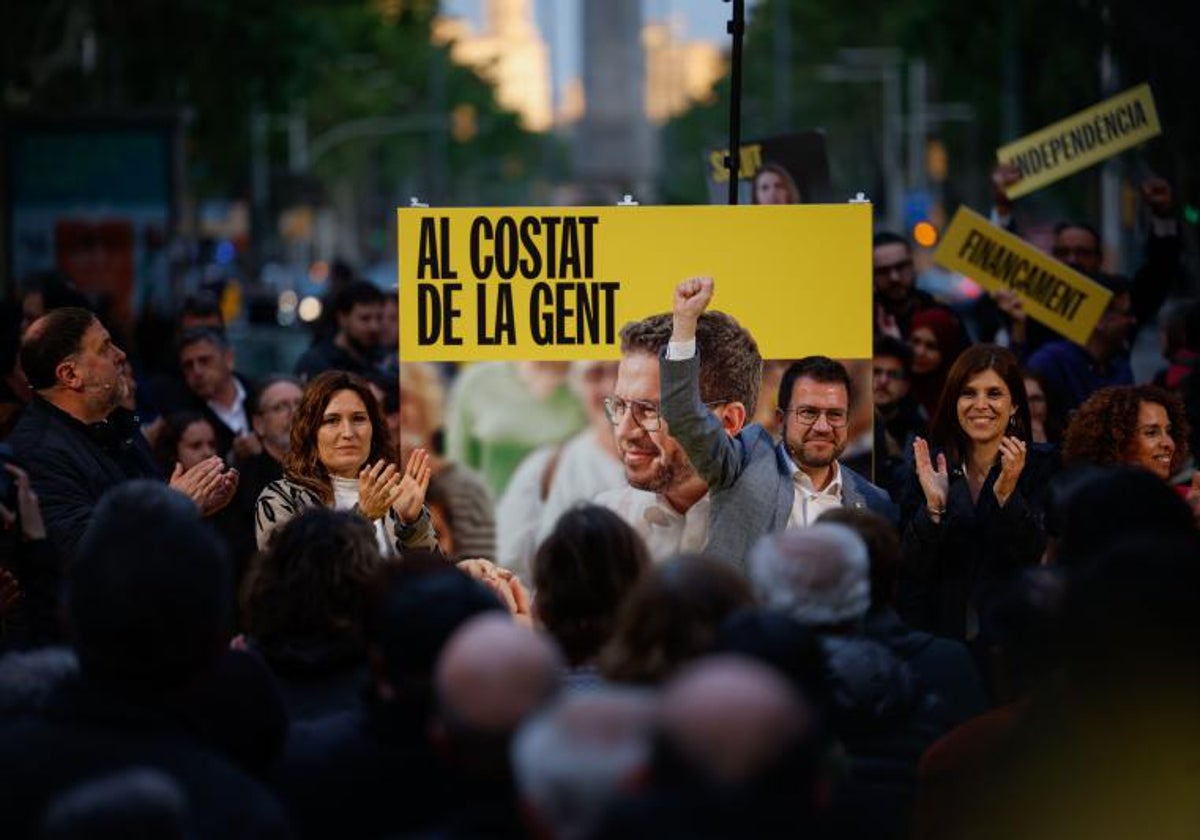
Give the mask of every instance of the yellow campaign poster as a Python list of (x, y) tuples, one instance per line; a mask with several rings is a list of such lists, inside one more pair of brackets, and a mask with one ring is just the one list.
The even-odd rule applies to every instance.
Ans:
[(1002, 147), (997, 152), (998, 162), (1016, 165), (1022, 176), (1005, 191), (1011, 200), (1025, 195), (1141, 143), (1162, 133), (1150, 85), (1142, 84)]
[(689, 276), (714, 276), (717, 290), (712, 307), (730, 314), (753, 333), (764, 358), (794, 358), (817, 353), (841, 359), (871, 357), (871, 208), (869, 204), (837, 205), (398, 209), (400, 352), (403, 361), (563, 360), (619, 358), (619, 329), (629, 321), (670, 310), (675, 284)]
[(1016, 293), (1030, 316), (1079, 344), (1085, 343), (1108, 304), (1112, 293), (1099, 284), (1040, 251), (1016, 236), (990, 223), (980, 215), (961, 206), (945, 231), (933, 258), (937, 264), (968, 276), (988, 290), (1010, 290)]

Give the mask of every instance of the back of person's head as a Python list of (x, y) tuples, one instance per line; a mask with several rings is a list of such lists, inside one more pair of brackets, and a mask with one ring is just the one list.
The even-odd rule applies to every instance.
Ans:
[[(700, 316), (696, 328), (696, 351), (699, 357), (699, 388), (702, 401), (708, 404), (741, 402), (745, 407), (747, 415), (752, 416), (756, 408), (763, 372), (763, 361), (754, 337), (732, 317), (720, 311), (707, 311)], [(672, 332), (672, 316), (668, 313), (655, 315), (626, 325), (620, 330), (621, 354), (642, 353), (656, 356), (665, 350)]]
[(736, 654), (768, 665), (787, 678), (816, 711), (823, 713), (829, 703), (829, 690), (825, 654), (818, 634), (786, 614), (776, 610), (757, 610), (745, 609), (730, 615), (720, 626), (712, 649), (714, 653)]
[(202, 520), (194, 501), (158, 482), (139, 480), (121, 484), (102, 497), (80, 542), (77, 559), (67, 567), (64, 599), (74, 645), (85, 677), (96, 680), (167, 686), (183, 684), (211, 666), (228, 638), (232, 609), (232, 567), (224, 544)]
[(1183, 700), (1194, 733), (1194, 703), (1200, 691), (1200, 674), (1195, 653), (1200, 649), (1200, 613), (1195, 608), (1195, 596), (1200, 590), (1200, 536), (1195, 532), (1142, 531), (1116, 537), (1095, 554), (1089, 566), (1073, 570), (1063, 607), (1064, 661), (1070, 682), (1083, 701), (1117, 709), (1134, 698), (1139, 706), (1179, 709), (1174, 703)]
[(511, 734), (526, 717), (554, 696), (561, 685), (562, 659), (552, 643), (541, 634), (516, 624), (507, 615), (489, 612), (466, 619), (445, 643), (435, 669), (435, 688), (443, 717), (466, 730)]
[(688, 666), (664, 687), (659, 706), (659, 740), (654, 763), (655, 784), (678, 782), (702, 797), (705, 791), (726, 791), (778, 805), (781, 795), (801, 814), (810, 813), (816, 803), (814, 787), (822, 750), (814, 748), (819, 741), (820, 723), (809, 705), (784, 677), (768, 666), (740, 656), (724, 654), (707, 657)]
[(363, 630), (372, 584), (385, 563), (379, 551), (374, 527), (360, 515), (319, 506), (307, 509), (273, 533), (267, 549), (252, 560), (241, 594), (244, 624), (248, 632), (268, 651), (298, 640), (343, 644), (354, 650), (365, 645)]
[(757, 598), (764, 607), (781, 610), (808, 627), (832, 628), (860, 622), (870, 606), (869, 560), (865, 543), (852, 529), (836, 524), (817, 524), (805, 529), (791, 529), (763, 536), (748, 555), (748, 575)]
[(355, 306), (364, 305), (382, 304), (385, 299), (384, 293), (371, 282), (364, 280), (353, 280), (345, 285), (337, 294), (334, 299), (334, 309), (337, 315), (349, 314)]
[(1195, 531), (1194, 519), (1187, 504), (1167, 483), (1143, 468), (1128, 466), (1093, 466), (1088, 465), (1065, 470), (1053, 479), (1048, 495), (1046, 525), (1047, 533), (1055, 538), (1052, 557), (1060, 565), (1075, 567), (1088, 564), (1114, 541), (1125, 534), (1143, 531), (1165, 534), (1186, 534)]
[(1061, 614), (1069, 577), (1064, 569), (1052, 566), (1038, 566), (1025, 569), (1001, 589), (981, 618), (986, 637), (992, 640), (992, 683), (996, 698), (1002, 702), (1011, 702), (1037, 688), (1058, 667), (1061, 642)]
[(408, 554), (403, 565), (390, 568), (368, 625), (369, 640), (376, 659), (376, 679), (385, 681), (390, 697), (427, 709), (431, 702), (434, 670), (444, 645), (457, 629), (474, 616), (488, 612), (503, 614), (503, 606), (492, 592), (436, 555), (416, 552)]
[(867, 548), (870, 568), (870, 610), (881, 610), (891, 605), (895, 596), (901, 560), (901, 543), (897, 530), (885, 517), (871, 510), (860, 508), (837, 507), (826, 511), (817, 521), (843, 525), (857, 533)]
[(606, 686), (582, 693), (567, 693), (524, 723), (512, 743), (511, 756), (517, 788), (535, 836), (550, 836), (564, 840), (581, 840), (592, 837), (610, 806), (633, 786), (648, 768), (655, 712), (655, 696), (643, 690)]
[(560, 517), (553, 530), (538, 548), (533, 561), (533, 581), (537, 596), (535, 607), (538, 619), (562, 649), (570, 664), (579, 665), (592, 660), (613, 634), (620, 605), (643, 571), (651, 565), (651, 558), (640, 536), (620, 517), (608, 509), (593, 505), (584, 505), (567, 511)]
[(64, 360), (80, 351), (84, 334), (98, 320), (90, 310), (76, 307), (62, 307), (49, 312), (27, 329), (20, 351), (20, 364), (32, 388), (39, 391), (53, 387), (57, 381), (56, 369)]
[(90, 778), (56, 796), (47, 806), (38, 837), (42, 840), (180, 840), (193, 836), (186, 794), (171, 776), (159, 770), (146, 767), (134, 767), (107, 775)]
[(702, 556), (684, 555), (648, 569), (633, 588), (619, 612), (616, 633), (601, 654), (600, 665), (605, 677), (617, 681), (658, 685), (684, 664), (707, 652), (723, 619), (734, 611), (752, 605), (753, 598), (743, 576), (730, 565)]

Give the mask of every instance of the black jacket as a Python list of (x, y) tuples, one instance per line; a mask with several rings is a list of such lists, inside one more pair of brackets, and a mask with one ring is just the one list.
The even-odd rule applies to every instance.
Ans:
[(172, 713), (149, 699), (98, 688), (85, 682), (65, 688), (39, 712), (0, 721), (0, 753), (11, 758), (0, 763), (0, 802), (5, 838), (40, 836), (37, 825), (49, 800), (85, 781), (135, 767), (148, 767), (164, 772), (181, 787), (188, 803), (186, 819), (189, 837), (231, 840), (238, 838), (286, 837), (289, 833), (282, 808), (259, 783), (216, 753), (205, 748)]
[(942, 704), (906, 665), (880, 643), (861, 637), (828, 636), (823, 639), (832, 698), (831, 728), (849, 757), (849, 774), (835, 790), (833, 820), (836, 837), (908, 838), (917, 785), (917, 766), (922, 752), (947, 729)]
[(992, 488), (999, 475), (999, 466), (994, 466), (986, 478), (976, 502), (971, 501), (969, 486), (961, 467), (952, 464), (946, 512), (936, 524), (927, 513), (924, 494), (913, 471), (903, 507), (907, 523), (903, 533), (903, 554), (898, 611), (910, 625), (947, 638), (963, 639), (975, 637), (974, 629), (981, 628), (992, 599), (1019, 569), (1038, 563), (1045, 548), (1044, 509), (1049, 482), (1060, 465), (1056, 448), (1043, 444), (1031, 444), (1016, 489), (1003, 508), (998, 505)]
[(86, 424), (68, 415), (39, 396), (35, 396), (26, 409), (9, 439), (20, 465), (26, 469), (39, 499), (48, 535), (63, 563), (70, 562), (95, 506), (106, 491), (124, 481), (141, 478), (161, 480), (161, 475), (139, 427), (136, 415), (119, 408), (104, 423)]
[(885, 646), (912, 670), (941, 701), (948, 725), (956, 725), (987, 711), (988, 701), (983, 682), (966, 646), (955, 640), (940, 638), (906, 625), (892, 608), (869, 611), (864, 623), (864, 634)]

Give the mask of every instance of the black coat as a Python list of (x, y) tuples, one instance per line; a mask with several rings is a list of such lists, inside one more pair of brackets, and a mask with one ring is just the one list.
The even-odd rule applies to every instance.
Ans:
[(214, 752), (203, 747), (172, 714), (153, 702), (81, 684), (66, 689), (41, 712), (0, 721), (0, 753), (9, 759), (0, 763), (0, 810), (5, 838), (36, 837), (39, 821), (49, 800), (85, 781), (136, 767), (152, 768), (167, 774), (182, 790), (188, 803), (186, 820), (190, 837), (230, 840), (234, 838), (272, 838), (289, 836), (281, 805), (258, 782)]
[(161, 475), (139, 427), (136, 416), (119, 408), (105, 422), (86, 424), (70, 416), (37, 395), (26, 408), (9, 439), (20, 465), (26, 469), (39, 499), (48, 535), (63, 562), (70, 562), (97, 503), (107, 490), (125, 481), (142, 478), (161, 480)]
[(952, 467), (945, 513), (937, 524), (928, 515), (924, 495), (913, 470), (903, 510), (908, 517), (904, 533), (898, 612), (910, 625), (947, 638), (964, 639), (976, 635), (970, 631), (981, 627), (993, 599), (1019, 570), (1039, 562), (1045, 547), (1044, 511), (1048, 486), (1059, 465), (1057, 450), (1047, 444), (1031, 444), (1015, 491), (1003, 507), (999, 506), (992, 488), (1000, 473), (998, 464), (989, 473), (974, 503), (962, 468)]
[[(275, 788), (287, 807), (300, 837), (324, 838), (342, 835), (369, 838), (428, 830), (446, 819), (450, 802), (448, 780), (428, 741), (428, 711), (372, 701), (357, 709), (293, 725), (284, 755), (276, 773)], [(462, 803), (462, 793), (453, 800)]]

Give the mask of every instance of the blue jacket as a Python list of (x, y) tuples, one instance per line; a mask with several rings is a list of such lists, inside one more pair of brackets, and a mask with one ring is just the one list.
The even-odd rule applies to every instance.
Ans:
[[(748, 425), (737, 436), (730, 436), (699, 396), (699, 355), (686, 360), (667, 360), (663, 354), (659, 360), (661, 408), (671, 432), (713, 492), (706, 553), (744, 566), (749, 551), (760, 536), (786, 528), (792, 509), (795, 491), (790, 460), (783, 446), (758, 424)], [(885, 491), (841, 464), (843, 506), (870, 509), (897, 524), (899, 511)]]

